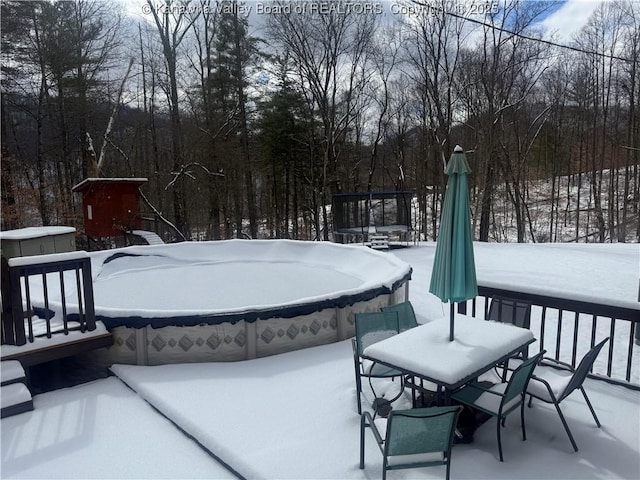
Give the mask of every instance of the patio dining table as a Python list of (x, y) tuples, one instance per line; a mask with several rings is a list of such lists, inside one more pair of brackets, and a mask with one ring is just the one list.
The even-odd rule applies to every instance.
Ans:
[(512, 325), (456, 314), (455, 321), (455, 337), (453, 341), (449, 341), (449, 320), (445, 318), (424, 324), (368, 346), (363, 353), (364, 358), (392, 367), (408, 375), (434, 383), (438, 386), (438, 396), (443, 388), (446, 401), (450, 393), (507, 360), (535, 340), (533, 333), (529, 330)]

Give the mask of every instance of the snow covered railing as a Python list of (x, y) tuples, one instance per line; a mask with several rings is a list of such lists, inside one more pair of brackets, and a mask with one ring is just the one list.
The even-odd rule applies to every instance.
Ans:
[[(8, 300), (3, 301), (2, 344), (23, 346), (28, 342), (33, 343), (38, 333), (50, 339), (55, 332), (68, 335), (70, 330), (93, 331), (96, 327), (90, 257), (86, 252), (70, 252), (57, 254), (11, 258), (6, 265), (3, 261), (3, 277), (8, 273), (9, 285), (3, 284), (3, 298)], [(44, 298), (33, 298), (31, 289), (35, 282), (40, 282)]]
[[(531, 348), (547, 351), (546, 355), (570, 364), (575, 367), (585, 353), (599, 341), (608, 336), (609, 340), (607, 355), (599, 355), (591, 377), (640, 391), (640, 345), (633, 345), (640, 340), (638, 333), (640, 320), (640, 302), (607, 302), (603, 299), (588, 301), (582, 299), (558, 297), (546, 294), (518, 291), (492, 286), (478, 285), (479, 298), (471, 301), (471, 315), (487, 317), (490, 298), (497, 296), (526, 301), (532, 303), (531, 327), (538, 340)], [(459, 310), (465, 313), (466, 305), (462, 303)], [(485, 297), (485, 302), (479, 299)]]

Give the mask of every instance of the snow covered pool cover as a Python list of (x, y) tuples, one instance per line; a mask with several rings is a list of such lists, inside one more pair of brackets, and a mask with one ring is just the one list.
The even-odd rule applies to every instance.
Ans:
[(288, 318), (334, 307), (342, 307), (391, 293), (411, 278), (412, 268), (392, 254), (375, 251), (363, 246), (343, 245), (326, 242), (308, 242), (288, 240), (228, 240), (211, 242), (188, 242), (168, 245), (138, 246), (91, 253), (96, 314), (109, 329), (121, 326), (139, 328), (150, 324), (156, 328), (167, 326), (191, 326), (203, 323), (214, 324), (239, 320), (252, 321), (274, 317)]

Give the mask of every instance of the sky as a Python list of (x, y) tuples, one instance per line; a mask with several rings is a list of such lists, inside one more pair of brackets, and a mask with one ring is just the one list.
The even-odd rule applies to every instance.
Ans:
[(586, 24), (594, 10), (603, 3), (604, 0), (567, 0), (554, 12), (541, 21), (540, 25), (548, 35), (553, 35), (556, 41), (563, 44), (567, 44), (571, 42), (573, 36)]
[[(606, 0), (565, 0), (560, 2), (560, 5), (539, 22), (539, 26), (548, 34), (554, 34), (557, 41), (564, 42), (570, 42), (574, 34), (585, 24), (592, 12)], [(407, 12), (406, 5), (411, 4), (409, 0), (358, 0), (350, 3), (361, 5), (372, 5), (391, 18)], [(259, 18), (273, 13), (267, 7), (270, 1), (248, 0), (242, 3), (243, 12), (248, 13), (254, 20), (254, 26), (260, 26)], [(153, 23), (149, 8), (145, 0), (121, 0), (128, 15), (135, 17), (141, 17), (146, 18)], [(479, 5), (491, 4), (491, 0), (458, 0), (461, 13), (472, 15), (474, 18), (481, 19)], [(152, 5), (163, 5), (162, 0), (155, 0)], [(308, 3), (323, 3), (319, 0), (314, 2), (307, 0)], [(541, 1), (539, 0), (526, 0), (530, 1)], [(198, 2), (192, 2), (195, 6)], [(544, 2), (551, 0), (540, 0)]]
[[(365, 470), (358, 470), (359, 420), (356, 410), (351, 344), (347, 341), (249, 361), (169, 365), (150, 367), (123, 365), (112, 367), (117, 376), (35, 396), (35, 411), (1, 420), (1, 478), (234, 478), (207, 451), (221, 459), (245, 478), (286, 479), (380, 479), (381, 457), (370, 432), (366, 432)], [(454, 446), (451, 478), (503, 479), (635, 479), (640, 477), (640, 392), (588, 379), (586, 388), (603, 426), (597, 430), (580, 395), (572, 395), (562, 406), (581, 451), (574, 453), (553, 407), (537, 403), (526, 412), (527, 443), (520, 442), (519, 419), (510, 417), (503, 432), (505, 463), (498, 462), (495, 428), (491, 421), (477, 430), (472, 444)], [(637, 305), (639, 253), (638, 244), (475, 244), (478, 279), (574, 296), (594, 291), (598, 299)], [(409, 293), (420, 323), (438, 322), (448, 309), (427, 292), (435, 246), (430, 242), (382, 254), (396, 257), (414, 268)], [(388, 479), (443, 478), (442, 467), (394, 471)], [(394, 408), (409, 407), (409, 397), (404, 395)], [(363, 405), (369, 405), (372, 399), (366, 390)], [(389, 383), (377, 392), (395, 388)], [(297, 282), (302, 291), (306, 282)]]

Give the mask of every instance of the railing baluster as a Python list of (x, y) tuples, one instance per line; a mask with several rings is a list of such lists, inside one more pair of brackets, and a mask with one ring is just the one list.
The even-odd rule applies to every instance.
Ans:
[(59, 272), (59, 276), (61, 288), (62, 311), (63, 323), (63, 331), (66, 336), (69, 332), (68, 325), (68, 320), (66, 302), (66, 297), (64, 277), (64, 272), (61, 266)]
[(42, 276), (44, 295), (45, 311), (46, 333), (47, 338), (51, 338), (51, 321), (49, 305), (49, 298), (46, 271), (42, 268)]
[[(590, 343), (590, 349), (594, 347), (596, 342), (596, 332), (597, 326), (598, 316), (594, 314), (592, 317), (592, 325)], [(592, 364), (590, 371), (591, 372), (593, 372), (594, 365)]]
[(81, 332), (86, 332), (86, 320), (84, 315), (83, 306), (83, 300), (82, 289), (81, 285), (80, 272), (77, 266), (75, 270), (76, 274), (76, 284), (78, 299), (78, 312), (80, 324), (80, 328)]
[(635, 329), (638, 327), (636, 323), (632, 322), (630, 324), (630, 331), (628, 351), (628, 357), (627, 361), (626, 374), (625, 378), (627, 382), (631, 382), (631, 369), (633, 354), (633, 350), (635, 334)]
[(485, 296), (484, 309), (484, 318), (485, 320), (488, 316), (488, 315), (490, 300), (493, 301), (491, 297), (487, 296)]
[(610, 332), (609, 351), (608, 355), (607, 376), (611, 377), (612, 366), (613, 356), (614, 341), (615, 335), (615, 318), (612, 317), (610, 318), (611, 322)]
[(573, 341), (572, 356), (571, 365), (575, 368), (576, 362), (577, 353), (578, 335), (579, 313), (579, 312), (576, 311), (574, 317), (574, 328)]
[[(29, 342), (34, 342), (33, 321), (32, 316), (33, 316), (30, 291), (29, 276), (25, 275), (24, 279), (25, 285), (26, 306), (26, 310), (23, 314), (26, 315), (28, 330), (28, 334)], [(24, 325), (24, 317), (22, 321)]]
[(557, 331), (556, 344), (556, 351), (555, 358), (556, 360), (560, 360), (560, 354), (561, 338), (562, 324), (562, 320), (563, 310), (559, 308), (558, 313)]

